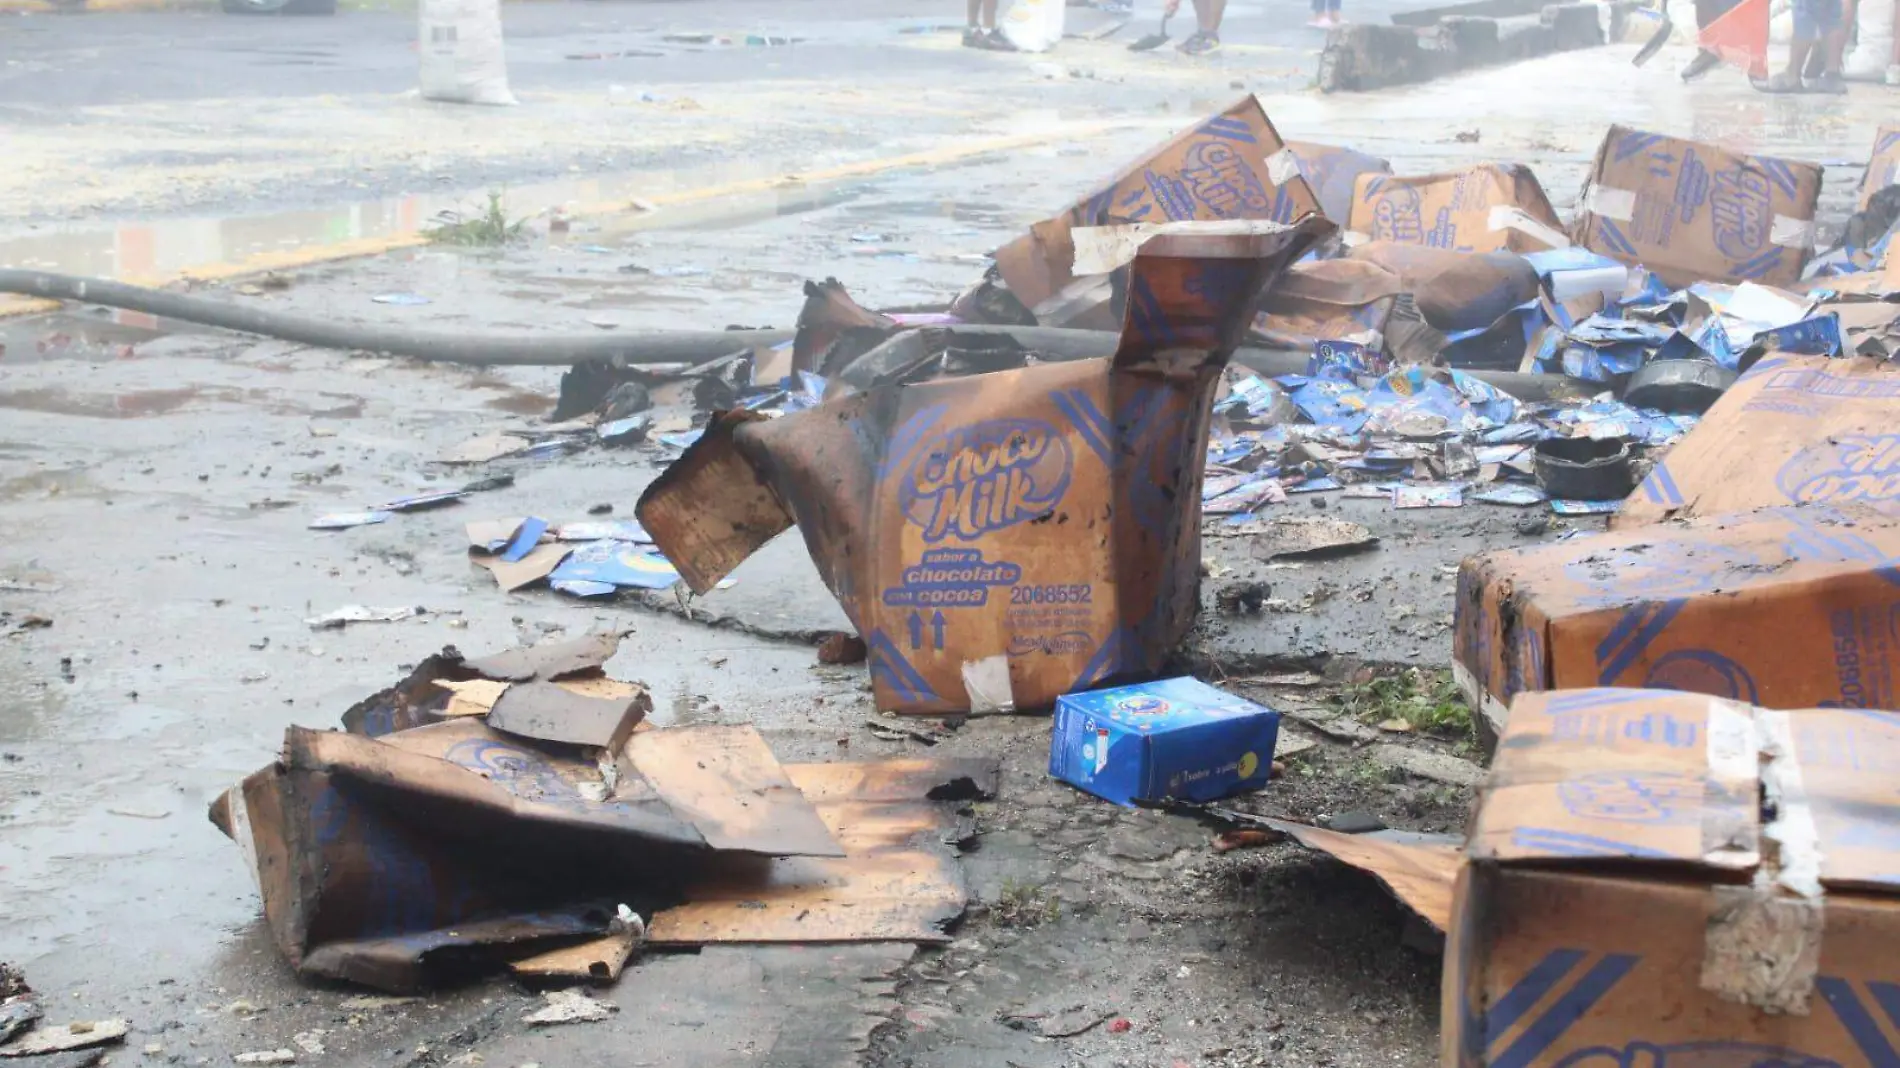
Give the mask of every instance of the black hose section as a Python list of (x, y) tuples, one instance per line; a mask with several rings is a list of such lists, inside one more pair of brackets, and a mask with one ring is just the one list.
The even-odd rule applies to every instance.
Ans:
[[(697, 364), (759, 345), (775, 345), (794, 337), (790, 329), (705, 331), (605, 332), (597, 334), (468, 334), (332, 320), (87, 277), (0, 267), (0, 292), (101, 305), (328, 349), (372, 351), (429, 361), (474, 366), (567, 366), (587, 360), (608, 360), (626, 365)], [(1046, 358), (1062, 360), (1112, 356), (1119, 338), (1113, 332), (1040, 327), (960, 325), (948, 329), (956, 333), (1007, 334)], [(1470, 374), (1522, 400), (1541, 401), (1584, 395), (1577, 384), (1562, 376), (1474, 370)], [(1308, 354), (1303, 351), (1244, 347), (1236, 351), (1234, 361), (1267, 376), (1304, 373)]]
[(93, 278), (0, 267), (0, 292), (97, 304), (323, 348), (372, 351), (429, 361), (479, 366), (563, 366), (594, 359), (618, 360), (626, 364), (697, 363), (761, 344), (775, 344), (793, 336), (790, 330), (694, 331), (654, 333), (601, 333), (590, 335), (478, 334), (454, 333), (379, 324), (343, 322)]

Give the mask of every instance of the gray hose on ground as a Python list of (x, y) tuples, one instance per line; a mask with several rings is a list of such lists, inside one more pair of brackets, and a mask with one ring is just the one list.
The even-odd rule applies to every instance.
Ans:
[[(451, 333), (377, 324), (343, 322), (93, 278), (0, 267), (0, 292), (96, 304), (329, 349), (373, 351), (431, 361), (473, 366), (568, 366), (587, 360), (611, 360), (627, 365), (697, 364), (759, 345), (774, 345), (793, 338), (787, 329), (547, 335)], [(1007, 334), (1046, 357), (1067, 360), (1112, 355), (1118, 339), (1113, 332), (1037, 327), (958, 325), (955, 332)], [(1539, 401), (1579, 395), (1578, 385), (1563, 376), (1476, 371), (1473, 375), (1520, 399)], [(1304, 372), (1306, 352), (1242, 347), (1235, 354), (1234, 361), (1268, 376)]]

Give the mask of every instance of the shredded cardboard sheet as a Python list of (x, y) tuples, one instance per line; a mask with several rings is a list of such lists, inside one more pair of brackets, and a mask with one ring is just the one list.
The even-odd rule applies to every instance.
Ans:
[(648, 934), (651, 943), (685, 945), (712, 943), (906, 941), (937, 943), (949, 940), (943, 926), (962, 913), (968, 899), (959, 864), (942, 839), (953, 817), (928, 797), (967, 779), (969, 792), (980, 792), (994, 768), (973, 774), (968, 762), (919, 760), (872, 764), (786, 765), (784, 770), (846, 850), (843, 859), (779, 858), (760, 865), (734, 865), (687, 889), (688, 903), (655, 915)]

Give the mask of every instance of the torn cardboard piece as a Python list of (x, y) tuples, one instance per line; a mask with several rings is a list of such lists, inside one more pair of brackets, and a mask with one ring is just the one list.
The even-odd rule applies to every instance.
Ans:
[(1878, 1024), (1900, 930), (1892, 773), (1900, 763), (1900, 718), (1848, 708), (1773, 712), (1698, 695), (1594, 688), (1519, 697), (1477, 813), (1467, 864), (1458, 883), (1443, 986), (1445, 1062), (1463, 1065), (1852, 1065), (1885, 1063), (1893, 1047)]
[(452, 715), (486, 714), (506, 688), (497, 684), (532, 680), (557, 681), (564, 690), (587, 697), (633, 701), (645, 692), (637, 685), (606, 678), (602, 665), (617, 651), (621, 636), (610, 632), (513, 650), (469, 662), (452, 646), (423, 660), (405, 679), (352, 706), (340, 717), (345, 731), (375, 737), (432, 723)]
[[(1010, 292), (1031, 310), (1064, 293), (1082, 273), (1074, 268), (1073, 228), (1116, 224), (1232, 220), (1259, 220), (1291, 223), (1321, 210), (1319, 200), (1301, 174), (1299, 160), (1277, 133), (1255, 96), (1249, 96), (1158, 147), (1104, 188), (1081, 201), (1062, 214), (1033, 226), (1030, 233), (998, 250), (995, 263)], [(1112, 329), (1114, 323), (1055, 322), (1038, 315), (1045, 325), (1102, 325)]]
[(773, 420), (728, 412), (648, 488), (638, 505), (638, 517), (693, 589), (703, 592), (768, 540), (797, 522), (822, 577), (869, 646), (877, 707), (920, 714), (968, 712), (963, 665), (1004, 654), (1016, 708), (1045, 707), (1071, 689), (1154, 673), (1188, 627), (1198, 606), (1200, 487), (1213, 391), (1260, 293), (1331, 226), (1314, 214), (1290, 226), (1259, 222), (1251, 234), (1164, 233), (1149, 240), (1130, 268), (1127, 322), (1114, 358), (1041, 365), (957, 379), (878, 387)]
[(1843, 504), (1900, 512), (1900, 434), (1893, 419), (1900, 396), (1900, 371), (1882, 359), (1771, 356), (1762, 358), (1707, 411), (1698, 425), (1659, 462), (1626, 500), (1611, 525), (1619, 530), (1677, 516), (1705, 515), (1785, 504)]
[(1495, 739), (1518, 695), (1533, 691), (1602, 686), (1682, 690), (1783, 709), (1831, 705), (1875, 710), (1900, 706), (1900, 640), (1890, 623), (1900, 551), (1900, 519), (1863, 509), (1809, 505), (1727, 514), (1470, 557), (1459, 568), (1452, 671), (1477, 710), (1480, 733)]
[(1392, 895), (1440, 933), (1450, 929), (1453, 888), (1465, 858), (1455, 839), (1445, 842), (1415, 840), (1394, 832), (1347, 834), (1302, 824), (1262, 817), (1259, 822), (1299, 842), (1303, 847), (1327, 854), (1376, 878)]
[(1822, 170), (1818, 165), (1732, 152), (1711, 145), (1615, 126), (1607, 132), (1582, 195), (1571, 236), (1591, 251), (1646, 268), (1673, 289), (1713, 281), (1793, 285), (1799, 281), (1811, 248)]
[(1376, 264), (1346, 259), (1336, 259), (1294, 264), (1262, 301), (1253, 329), (1269, 343), (1309, 349), (1317, 342), (1329, 340), (1350, 341), (1376, 348), (1383, 345), (1383, 332), (1397, 299), (1405, 290), (1398, 276)]
[(964, 912), (969, 894), (951, 844), (968, 835), (967, 825), (936, 800), (975, 800), (992, 796), (998, 769), (994, 761), (945, 759), (785, 766), (784, 770), (846, 850), (843, 859), (783, 858), (763, 864), (729, 863), (685, 889), (686, 903), (662, 911), (653, 918), (649, 939), (657, 945), (696, 945), (718, 943), (908, 941), (934, 944), (949, 941), (945, 927)]
[(1300, 173), (1319, 201), (1320, 209), (1328, 218), (1342, 225), (1347, 221), (1359, 176), (1363, 174), (1388, 175), (1392, 173), (1389, 161), (1348, 148), (1291, 140), (1286, 145), (1298, 162)]
[(1530, 252), (1568, 246), (1569, 239), (1534, 174), (1522, 164), (1492, 164), (1477, 165), (1466, 170), (1411, 177), (1362, 174), (1358, 179), (1346, 225), (1348, 245), (1380, 240), (1465, 252), (1509, 251)]
[(617, 981), (628, 963), (646, 942), (646, 928), (644, 922), (623, 904), (610, 924), (609, 933), (600, 937), (530, 955), (510, 962), (509, 969), (517, 977), (529, 983), (585, 982), (604, 984)]

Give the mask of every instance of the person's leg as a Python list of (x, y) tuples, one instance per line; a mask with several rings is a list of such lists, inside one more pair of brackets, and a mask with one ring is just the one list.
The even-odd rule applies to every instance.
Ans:
[(998, 5), (998, 0), (979, 0), (981, 7), (982, 27), (987, 30), (995, 30)]
[(980, 23), (980, 8), (983, 0), (967, 0), (967, 19), (966, 28), (963, 35), (963, 44), (967, 47), (974, 47), (979, 44), (982, 34)]
[(1205, 36), (1217, 40), (1224, 15), (1226, 0), (1196, 0), (1196, 11), (1201, 33)]
[(1339, 26), (1343, 21), (1340, 14), (1342, 5), (1341, 0), (1328, 0), (1326, 19), (1330, 26)]
[(1789, 47), (1787, 67), (1756, 86), (1765, 91), (1779, 93), (1799, 92), (1803, 89), (1802, 76), (1811, 55), (1823, 34), (1826, 20), (1825, 0), (1793, 0), (1792, 7), (1793, 32)]
[(1812, 52), (1818, 63), (1810, 62), (1820, 67), (1819, 73), (1805, 83), (1811, 91), (1839, 94), (1847, 92), (1841, 67), (1846, 44), (1845, 0), (1814, 0), (1816, 40)]

